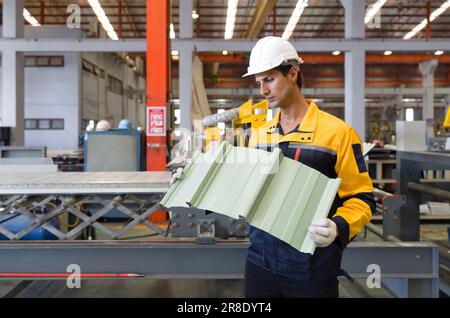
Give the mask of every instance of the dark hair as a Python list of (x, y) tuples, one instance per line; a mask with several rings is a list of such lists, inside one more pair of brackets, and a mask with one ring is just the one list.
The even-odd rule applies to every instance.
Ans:
[[(289, 71), (293, 65), (291, 64), (283, 64), (273, 69), (279, 71), (286, 77)], [(301, 88), (302, 90), (303, 80), (303, 76), (301, 71), (299, 67), (298, 77), (297, 78), (297, 82), (296, 82), (300, 90)]]

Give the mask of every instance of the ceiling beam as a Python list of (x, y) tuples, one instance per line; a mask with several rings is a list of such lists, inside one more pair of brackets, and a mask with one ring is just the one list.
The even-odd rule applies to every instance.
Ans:
[(277, 2), (277, 0), (262, 0), (257, 2), (258, 3), (251, 21), (247, 29), (245, 34), (245, 38), (250, 39), (257, 38), (265, 23), (267, 19)]
[[(24, 39), (10, 39), (0, 38), (0, 50), (11, 50), (19, 52), (130, 52), (146, 52), (146, 39), (125, 39), (117, 41), (106, 39), (44, 39), (40, 38)], [(450, 51), (450, 41), (447, 39), (433, 39), (427, 40), (419, 39), (406, 41), (397, 39), (303, 39), (290, 41), (299, 52), (330, 52), (337, 50), (342, 52), (354, 49), (359, 48), (374, 52), (384, 52), (385, 50), (411, 52), (428, 52), (438, 50)], [(172, 50), (183, 50), (186, 46), (195, 47), (197, 52), (216, 52), (224, 50), (245, 52), (249, 52), (256, 43), (254, 40), (239, 40), (233, 39), (229, 40), (217, 39), (219, 40), (203, 39), (174, 39), (170, 41)]]
[[(424, 61), (432, 59), (437, 59), (440, 64), (450, 64), (450, 55), (446, 55), (436, 56), (432, 54), (421, 53), (415, 54), (394, 54), (387, 56), (380, 54), (366, 53), (366, 64), (417, 64)], [(209, 63), (247, 64), (248, 64), (248, 58), (242, 54), (232, 54), (228, 55), (199, 53), (198, 55), (202, 62)], [(319, 53), (320, 54), (308, 53), (300, 54), (306, 65), (307, 64), (344, 64), (344, 56), (343, 54), (336, 56), (335, 55)]]
[[(441, 50), (450, 51), (450, 41), (447, 39), (432, 39), (428, 40), (420, 39), (406, 41), (401, 39), (341, 39), (343, 38), (331, 39), (303, 39), (290, 41), (299, 52), (331, 52), (338, 50), (342, 52), (357, 49), (365, 49), (366, 51), (383, 52), (386, 50), (397, 51), (419, 52)], [(171, 41), (173, 49), (178, 49), (188, 44), (196, 47), (197, 52), (219, 52), (223, 50), (234, 51), (249, 52), (256, 43), (256, 40), (233, 39), (229, 40), (217, 39), (175, 39)]]

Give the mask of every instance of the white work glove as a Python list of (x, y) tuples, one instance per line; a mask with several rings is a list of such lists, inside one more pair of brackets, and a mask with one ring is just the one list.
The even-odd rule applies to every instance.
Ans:
[(178, 168), (174, 173), (171, 178), (169, 182), (169, 183), (171, 187), (174, 183), (182, 178), (183, 170), (183, 168)]
[(311, 239), (316, 243), (318, 247), (326, 247), (330, 245), (334, 241), (337, 236), (337, 226), (335, 222), (328, 218), (321, 218), (323, 219), (314, 220), (311, 224), (308, 229)]

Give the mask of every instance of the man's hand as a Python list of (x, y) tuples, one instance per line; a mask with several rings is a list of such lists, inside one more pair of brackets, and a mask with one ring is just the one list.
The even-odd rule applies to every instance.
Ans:
[(337, 236), (337, 227), (335, 222), (328, 218), (321, 218), (323, 219), (314, 220), (311, 224), (308, 229), (310, 233), (311, 239), (316, 243), (318, 247), (325, 247), (330, 245), (334, 241)]
[(181, 179), (182, 177), (183, 172), (183, 168), (178, 168), (174, 174), (172, 176), (169, 182), (170, 184), (171, 187), (176, 181)]

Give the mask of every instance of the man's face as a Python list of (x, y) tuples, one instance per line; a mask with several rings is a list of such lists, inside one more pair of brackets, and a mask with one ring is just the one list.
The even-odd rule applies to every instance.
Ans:
[(257, 74), (255, 76), (256, 83), (260, 91), (260, 94), (264, 96), (268, 101), (269, 107), (273, 109), (278, 107), (283, 108), (290, 104), (289, 103), (292, 97), (292, 90), (294, 85), (296, 85), (295, 81), (291, 80), (289, 72), (287, 76), (285, 76), (278, 70), (270, 70), (265, 72)]

